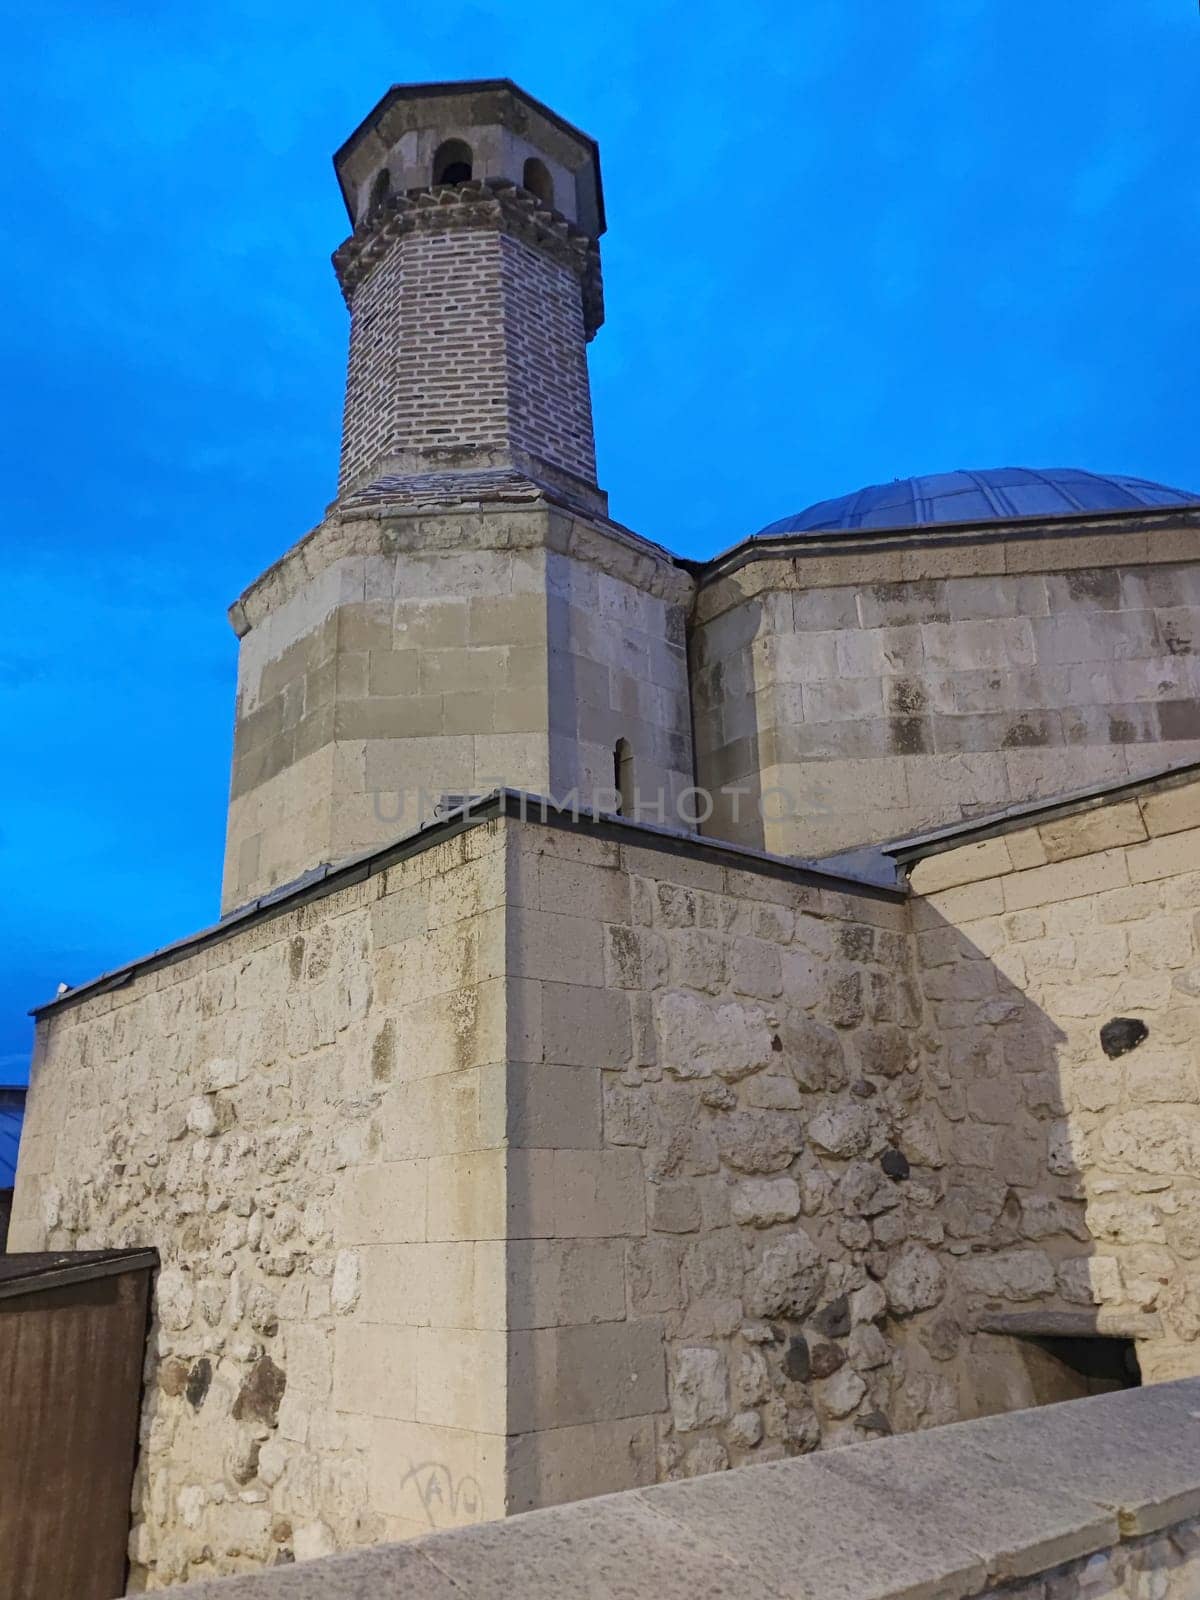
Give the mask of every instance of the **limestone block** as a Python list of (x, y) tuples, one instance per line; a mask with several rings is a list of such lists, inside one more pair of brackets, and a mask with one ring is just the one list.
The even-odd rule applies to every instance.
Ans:
[[(718, 1120), (716, 1129), (717, 1147), (724, 1163), (738, 1172), (755, 1173), (772, 1173), (784, 1170), (804, 1146), (803, 1120), (795, 1113), (776, 1111), (747, 1110), (729, 1113)], [(812, 1133), (814, 1143), (818, 1142), (817, 1135)]]
[(856, 1409), (868, 1391), (866, 1383), (852, 1367), (843, 1366), (831, 1377), (817, 1385), (815, 1389), (819, 1404), (826, 1413), (836, 1418), (846, 1417)]
[(427, 1237), (432, 1240), (483, 1240), (505, 1238), (509, 1208), (517, 1205), (508, 1194), (507, 1153), (503, 1146), (465, 1153), (433, 1157), (423, 1164), (427, 1171), (427, 1231), (423, 1234), (411, 1233), (410, 1238)]
[(595, 1151), (522, 1150), (511, 1154), (508, 1173), (509, 1237), (599, 1238), (637, 1236), (646, 1233), (646, 1187), (640, 1151), (636, 1148)]
[(728, 1431), (731, 1444), (742, 1449), (751, 1449), (758, 1445), (763, 1437), (763, 1425), (761, 1417), (757, 1411), (747, 1410), (737, 1413), (731, 1420)]
[(772, 1036), (761, 1008), (732, 1002), (717, 1006), (695, 995), (670, 990), (654, 996), (654, 1015), (660, 1062), (680, 1079), (716, 1075), (732, 1082), (769, 1064), (772, 1053)]
[(1118, 1168), (1164, 1175), (1195, 1171), (1200, 1151), (1200, 1117), (1193, 1115), (1181, 1117), (1177, 1112), (1153, 1109), (1128, 1109), (1115, 1114), (1102, 1128), (1099, 1138), (1099, 1149), (1105, 1160)]
[(1012, 870), (1006, 839), (998, 837), (925, 857), (916, 862), (909, 873), (909, 882), (914, 891), (923, 895), (998, 876)]
[(1019, 1301), (1033, 1299), (1052, 1293), (1055, 1285), (1055, 1270), (1045, 1251), (1034, 1249), (998, 1252), (959, 1263), (957, 1270), (958, 1281), (967, 1290), (999, 1298)]
[(417, 1377), (417, 1330), (410, 1328), (376, 1324), (342, 1323), (334, 1331), (333, 1404), (337, 1410), (357, 1415), (411, 1420), (416, 1417)]
[(671, 983), (716, 994), (720, 992), (726, 983), (728, 960), (726, 944), (722, 938), (704, 929), (680, 929), (668, 943)]
[(625, 1315), (624, 1241), (617, 1239), (559, 1241), (547, 1240), (511, 1241), (506, 1248), (508, 1290), (505, 1304), (498, 1308), (511, 1328), (529, 1329), (618, 1320)]
[(717, 1349), (701, 1347), (685, 1347), (675, 1353), (671, 1366), (671, 1413), (676, 1430), (683, 1432), (722, 1422), (729, 1416), (728, 1382), (724, 1354)]
[(666, 1387), (662, 1326), (655, 1318), (518, 1332), (511, 1336), (508, 1375), (508, 1430), (517, 1432), (652, 1415), (665, 1409)]
[(188, 1130), (206, 1138), (215, 1137), (232, 1126), (235, 1119), (234, 1107), (228, 1099), (214, 1094), (205, 1094), (193, 1098), (189, 1103), (186, 1116)]
[(370, 1424), (366, 1454), (366, 1476), (371, 1509), (401, 1519), (420, 1532), (462, 1526), (504, 1514), (504, 1444), (501, 1438), (433, 1424), (377, 1419)]
[(158, 1317), (164, 1328), (173, 1331), (182, 1331), (191, 1324), (194, 1299), (193, 1289), (188, 1275), (174, 1267), (164, 1267), (158, 1274), (155, 1286), (155, 1303)]
[(801, 1212), (800, 1188), (793, 1178), (783, 1177), (774, 1179), (762, 1178), (745, 1179), (735, 1187), (732, 1205), (734, 1221), (744, 1225), (763, 1227), (795, 1219)]
[(939, 1303), (945, 1292), (945, 1274), (942, 1264), (929, 1249), (919, 1243), (911, 1243), (904, 1248), (888, 1270), (883, 1283), (889, 1306), (896, 1315), (905, 1316), (930, 1308)]
[(838, 1033), (832, 1028), (811, 1018), (788, 1018), (778, 1034), (783, 1047), (782, 1059), (791, 1070), (800, 1088), (805, 1091), (837, 1090), (845, 1083), (844, 1048)]
[(628, 996), (622, 992), (547, 981), (542, 987), (542, 1033), (544, 1054), (547, 1061), (569, 1066), (621, 1067), (630, 1059), (632, 1044)]
[(1091, 896), (1128, 885), (1132, 869), (1132, 860), (1138, 849), (1151, 849), (1152, 845), (1147, 844), (1126, 850), (1114, 849), (1016, 873), (1003, 880), (1004, 910), (1018, 911), (1037, 906), (1052, 905), (1081, 896)]
[(847, 1353), (852, 1366), (861, 1371), (874, 1370), (886, 1365), (892, 1354), (885, 1339), (873, 1322), (867, 1321), (857, 1324), (850, 1333), (847, 1345)]
[(1056, 862), (1144, 840), (1147, 832), (1138, 806), (1134, 800), (1123, 803), (1104, 805), (1040, 825), (1039, 831), (1049, 862)]
[(967, 1105), (969, 1115), (980, 1122), (987, 1124), (1011, 1125), (1020, 1104), (1019, 1086), (1006, 1078), (980, 1079), (967, 1087)]
[(507, 1489), (510, 1510), (515, 1513), (651, 1484), (655, 1479), (654, 1427), (652, 1418), (626, 1418), (522, 1434), (507, 1441)]
[(685, 1245), (682, 1239), (658, 1236), (629, 1242), (625, 1245), (626, 1272), (630, 1309), (640, 1314), (653, 1314), (676, 1311), (683, 1307), (686, 1300), (682, 1271)]
[(1152, 836), (1188, 831), (1196, 828), (1200, 819), (1200, 785), (1190, 783), (1183, 786), (1165, 789), (1141, 797), (1139, 803), (1147, 831)]
[(503, 1327), (504, 1307), (503, 1245), (493, 1240), (375, 1245), (358, 1251), (359, 1293), (352, 1310), (357, 1320), (391, 1325), (491, 1327)]
[[(947, 922), (957, 926), (978, 919), (997, 916), (1006, 909), (1004, 888), (1000, 880), (989, 879), (983, 881), (931, 893), (914, 904), (914, 926), (926, 928), (940, 928)], [(1031, 899), (1030, 904), (1042, 903)]]
[(1047, 850), (1038, 827), (1029, 827), (1007, 835), (1006, 840), (1008, 851), (1013, 868), (1018, 871), (1045, 865), (1048, 859)]
[(742, 1098), (748, 1106), (764, 1109), (799, 1110), (803, 1104), (801, 1090), (794, 1079), (778, 1073), (765, 1073), (748, 1079), (742, 1091)]
[(506, 970), (517, 976), (578, 984), (602, 986), (604, 981), (603, 928), (596, 920), (587, 917), (523, 908), (519, 915), (510, 914), (510, 920)]
[(845, 1215), (875, 1217), (902, 1204), (903, 1196), (898, 1186), (876, 1164), (855, 1160), (848, 1165), (837, 1186), (837, 1200), (840, 1209)]
[(808, 1123), (807, 1131), (810, 1142), (820, 1151), (841, 1158), (878, 1153), (887, 1142), (887, 1128), (881, 1113), (873, 1105), (855, 1104), (834, 1104), (819, 1113)]
[(876, 1323), (883, 1320), (887, 1311), (887, 1298), (884, 1288), (879, 1284), (872, 1281), (864, 1285), (850, 1296), (849, 1306), (852, 1323), (856, 1326), (868, 1323)]
[(330, 1527), (324, 1521), (316, 1521), (294, 1529), (293, 1548), (296, 1561), (301, 1562), (316, 1559), (333, 1554), (339, 1546)]
[[(484, 1087), (489, 1099), (497, 1105), (503, 1096), (502, 1136), (511, 1148), (541, 1147), (560, 1149), (597, 1149), (602, 1143), (602, 1073), (595, 1067), (512, 1062), (505, 1066), (490, 1067), (484, 1071)], [(501, 1121), (498, 1114), (488, 1123)]]
[(702, 1211), (699, 1193), (694, 1185), (687, 1183), (653, 1184), (649, 1191), (649, 1226), (657, 1232), (686, 1233), (697, 1231), (702, 1224)]
[(504, 1434), (510, 1402), (507, 1370), (509, 1338), (500, 1329), (421, 1328), (416, 1331), (415, 1379), (416, 1393), (413, 1420), (483, 1433)]
[(426, 1162), (402, 1161), (345, 1170), (339, 1176), (336, 1193), (335, 1218), (335, 1235), (339, 1243), (347, 1245), (410, 1241), (424, 1238), (426, 1234), (427, 1184)]
[(1193, 828), (1153, 838), (1144, 844), (1131, 847), (1127, 853), (1129, 877), (1132, 883), (1141, 884), (1175, 876), (1181, 873), (1200, 870), (1200, 827)]
[(747, 1308), (751, 1315), (767, 1317), (785, 1316), (802, 1320), (817, 1303), (825, 1276), (826, 1266), (821, 1254), (806, 1233), (798, 1230), (786, 1238), (769, 1245), (762, 1251), (747, 1285)]
[(504, 1143), (503, 1084), (484, 1087), (484, 1073), (475, 1067), (460, 1071), (396, 1083), (384, 1101), (381, 1121), (383, 1157), (390, 1162), (476, 1150)]

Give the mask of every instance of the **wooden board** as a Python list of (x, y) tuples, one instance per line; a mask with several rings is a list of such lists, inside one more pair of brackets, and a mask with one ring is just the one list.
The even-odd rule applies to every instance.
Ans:
[(125, 1588), (131, 1489), (139, 1418), (150, 1271), (145, 1268), (0, 1297), (0, 1595), (5, 1600), (114, 1600)]

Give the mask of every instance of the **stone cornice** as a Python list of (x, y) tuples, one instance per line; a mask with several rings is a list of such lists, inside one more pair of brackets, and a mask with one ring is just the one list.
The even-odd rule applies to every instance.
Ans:
[(510, 503), (406, 507), (391, 503), (345, 509), (334, 505), (324, 519), (254, 581), (229, 608), (229, 622), (240, 639), (335, 563), (350, 558), (394, 555), (402, 551), (450, 554), (472, 549), (542, 550), (580, 560), (674, 604), (690, 605), (695, 582), (667, 551), (613, 522), (560, 505), (544, 492), (536, 501), (515, 497)]
[(1086, 568), (1194, 562), (1200, 559), (1200, 509), (1185, 506), (1111, 513), (1083, 513), (1076, 517), (854, 531), (750, 539), (707, 562), (682, 561), (698, 580), (694, 621), (700, 624), (764, 592), (923, 581), (957, 577), (995, 577)]
[(590, 340), (604, 321), (603, 291), (598, 243), (583, 230), (527, 190), (505, 178), (488, 178), (455, 185), (439, 185), (406, 191), (384, 200), (333, 254), (332, 260), (344, 297), (350, 305), (355, 288), (366, 279), (398, 238), (406, 234), (491, 229), (505, 233), (571, 270), (581, 282), (586, 337)]

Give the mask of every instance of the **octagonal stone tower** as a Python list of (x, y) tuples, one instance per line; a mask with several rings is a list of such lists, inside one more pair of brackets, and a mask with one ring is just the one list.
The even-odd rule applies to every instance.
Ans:
[(616, 806), (616, 776), (673, 809), (693, 778), (684, 621), (693, 581), (665, 553), (610, 521), (597, 477), (585, 346), (603, 319), (598, 238), (604, 227), (597, 148), (593, 141), (507, 80), (393, 87), (334, 157), (353, 229), (333, 260), (352, 317), (339, 492), (321, 524), (254, 582), (230, 611), (241, 641), (234, 755), (222, 904), (230, 911), (317, 868), (409, 833), (441, 798), (507, 786)]

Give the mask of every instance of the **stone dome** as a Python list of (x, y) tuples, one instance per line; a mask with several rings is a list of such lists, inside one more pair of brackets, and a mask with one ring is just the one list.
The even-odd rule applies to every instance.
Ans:
[(1075, 468), (1036, 469), (1009, 467), (978, 471), (959, 471), (898, 479), (815, 504), (761, 528), (759, 537), (990, 521), (1155, 509), (1200, 504), (1198, 493), (1124, 475), (1102, 475)]

